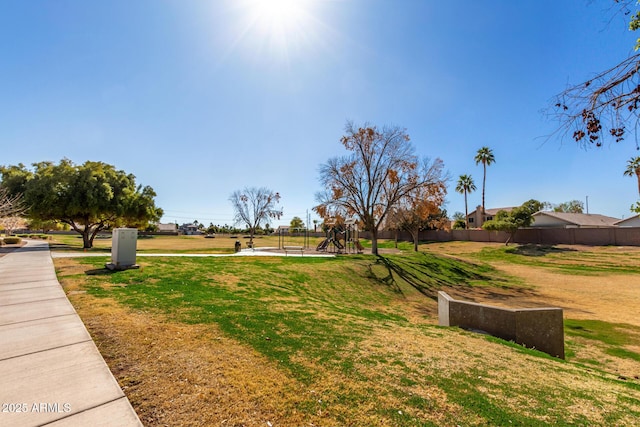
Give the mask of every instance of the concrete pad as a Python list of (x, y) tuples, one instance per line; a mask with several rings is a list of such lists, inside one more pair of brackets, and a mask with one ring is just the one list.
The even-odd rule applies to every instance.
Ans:
[(132, 409), (126, 398), (121, 398), (116, 400), (68, 417), (46, 425), (49, 427), (82, 427), (86, 426), (97, 427), (126, 426), (133, 426), (142, 425), (138, 420), (137, 415)]
[(26, 282), (22, 282), (7, 284), (0, 284), (0, 293), (4, 291), (25, 289), (38, 288), (48, 286), (52, 286), (59, 287), (60, 285), (56, 278), (51, 280), (46, 280)]
[(0, 426), (38, 426), (58, 420), (73, 414), (77, 414), (123, 397), (124, 395), (96, 348), (93, 341), (82, 343), (4, 360), (0, 362), (0, 402), (24, 405), (26, 411), (21, 413), (0, 411)]
[(66, 297), (65, 293), (59, 285), (58, 287), (52, 286), (47, 286), (45, 287), (32, 288), (4, 291), (0, 291), (0, 307), (13, 304), (19, 304), (36, 301), (41, 301), (55, 298)]
[(12, 284), (16, 283), (37, 281), (48, 280), (56, 280), (56, 275), (51, 272), (49, 268), (49, 272), (41, 271), (27, 271), (17, 272), (13, 269), (9, 275), (5, 269), (0, 269), (0, 287), (1, 287), (7, 284)]
[(0, 361), (7, 359), (60, 347), (92, 340), (83, 324), (75, 313), (58, 317), (54, 319), (49, 318), (0, 326), (0, 340), (3, 344), (0, 348)]
[(76, 314), (75, 310), (66, 297), (61, 297), (44, 301), (30, 302), (20, 304), (16, 304), (4, 306), (0, 310), (0, 326), (10, 324), (60, 316), (71, 314)]

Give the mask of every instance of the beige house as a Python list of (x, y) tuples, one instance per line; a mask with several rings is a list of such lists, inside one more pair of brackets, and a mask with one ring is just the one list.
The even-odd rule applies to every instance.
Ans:
[(572, 213), (539, 211), (533, 215), (534, 220), (532, 227), (574, 228), (588, 228), (615, 227), (620, 219), (597, 214)]
[(290, 228), (292, 228), (288, 225), (280, 225), (274, 232), (273, 234), (285, 234), (290, 232)]
[(481, 228), (483, 223), (487, 221), (492, 220), (499, 211), (503, 211), (510, 212), (514, 207), (493, 208), (489, 209), (485, 209), (484, 215), (482, 212), (482, 206), (477, 206), (475, 211), (471, 212), (467, 215), (468, 227), (471, 228)]
[(158, 223), (157, 226), (157, 231), (159, 232), (172, 233), (176, 233), (178, 230), (178, 225), (174, 223), (170, 223), (166, 224)]
[(615, 222), (617, 223), (614, 224), (620, 227), (640, 227), (640, 214)]

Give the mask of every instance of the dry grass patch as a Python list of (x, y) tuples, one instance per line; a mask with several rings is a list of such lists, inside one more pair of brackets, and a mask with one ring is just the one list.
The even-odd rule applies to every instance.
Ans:
[(213, 325), (188, 325), (169, 322), (161, 316), (127, 310), (110, 299), (99, 299), (85, 294), (70, 297), (114, 374), (145, 426), (202, 426), (206, 425), (263, 426), (270, 422), (274, 425), (327, 425), (321, 419), (296, 410), (296, 406), (305, 400), (306, 390), (304, 386), (292, 379), (270, 361), (250, 348), (226, 337)]
[[(423, 396), (431, 402), (436, 413), (422, 412), (418, 415), (439, 424), (445, 420), (433, 416), (444, 413), (463, 424), (484, 424), (468, 409), (451, 402), (451, 395), (458, 393), (478, 394), (483, 396), (486, 405), (546, 423), (556, 423), (561, 420), (580, 424), (587, 420), (593, 425), (604, 425), (611, 414), (620, 416), (617, 425), (634, 425), (640, 406), (640, 392), (634, 392), (635, 400), (623, 409), (620, 405), (620, 394), (623, 388), (611, 374), (605, 382), (600, 374), (586, 375), (582, 368), (550, 358), (542, 358), (524, 353), (520, 350), (488, 343), (484, 337), (469, 333), (442, 329), (440, 333), (426, 332), (407, 327), (376, 331), (370, 338), (358, 345), (363, 363), (358, 363), (358, 371), (375, 382), (402, 389), (402, 384), (408, 384), (404, 389), (406, 396), (416, 395)], [(366, 360), (384, 360), (388, 363), (370, 364)], [(517, 424), (518, 420), (512, 418), (501, 421)], [(627, 410), (635, 411), (626, 415)], [(598, 403), (593, 403), (597, 395)]]

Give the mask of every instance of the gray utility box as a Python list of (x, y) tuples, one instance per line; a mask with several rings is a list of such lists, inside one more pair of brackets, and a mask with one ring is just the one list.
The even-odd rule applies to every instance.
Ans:
[(112, 265), (117, 269), (132, 268), (136, 263), (137, 232), (137, 228), (117, 228), (113, 230), (112, 241)]

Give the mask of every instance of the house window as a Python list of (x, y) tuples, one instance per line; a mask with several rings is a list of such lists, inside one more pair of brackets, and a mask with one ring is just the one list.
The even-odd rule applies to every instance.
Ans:
[(488, 216), (487, 219), (487, 221), (491, 220), (494, 218), (492, 216)]
[(469, 218), (468, 222), (471, 223), (475, 222), (474, 221), (474, 218)]

